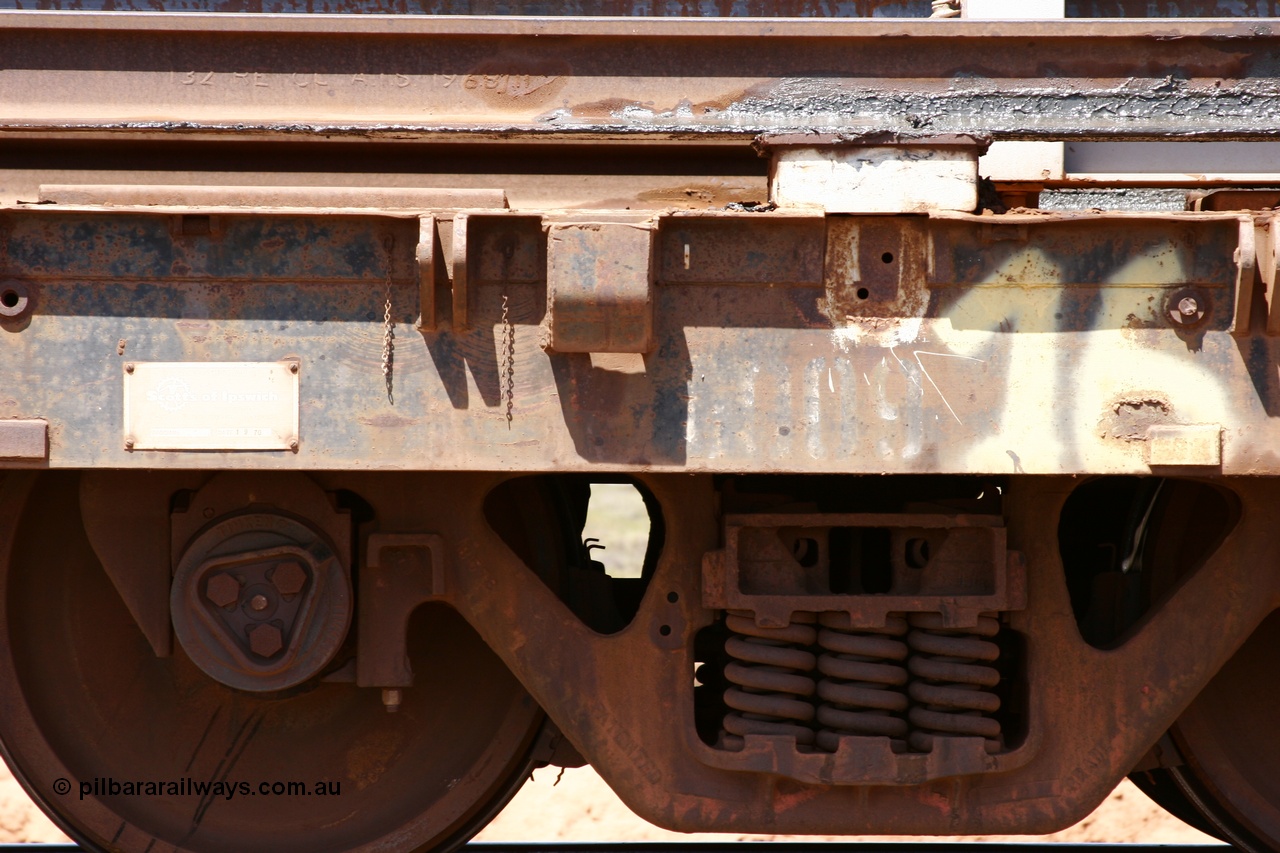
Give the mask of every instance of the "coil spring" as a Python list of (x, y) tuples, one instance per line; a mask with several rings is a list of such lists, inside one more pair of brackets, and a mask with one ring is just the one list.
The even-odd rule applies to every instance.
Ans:
[(724, 718), (722, 745), (731, 748), (739, 747), (744, 736), (751, 734), (792, 736), (798, 745), (813, 744), (815, 734), (811, 724), (815, 709), (810, 699), (815, 691), (815, 682), (810, 673), (815, 665), (815, 655), (805, 648), (814, 645), (816, 630), (812, 625), (800, 623), (802, 617), (785, 628), (761, 628), (748, 616), (729, 612), (725, 624), (732, 633), (724, 648), (732, 659), (724, 669), (725, 678), (733, 684), (725, 691), (724, 702), (733, 710)]
[(994, 667), (983, 665), (999, 659), (999, 646), (990, 640), (999, 632), (999, 620), (991, 614), (980, 615), (977, 627), (961, 629), (943, 628), (940, 613), (919, 613), (908, 617), (912, 629), (906, 638), (912, 653), (907, 666), (913, 678), (907, 692), (916, 704), (911, 707), (908, 718), (913, 728), (909, 740), (913, 749), (926, 752), (932, 749), (935, 735), (984, 737), (988, 753), (999, 752), (1003, 746), (1000, 722), (989, 716), (1001, 707), (999, 697), (990, 690), (1000, 682), (1000, 674)]
[(823, 613), (819, 619), (822, 629), (818, 632), (817, 643), (823, 650), (816, 665), (823, 676), (817, 686), (818, 697), (823, 701), (817, 709), (816, 718), (822, 727), (817, 734), (817, 744), (825, 750), (837, 750), (840, 735), (888, 736), (898, 750), (904, 747), (909, 724), (902, 716), (909, 704), (905, 689), (909, 675), (904, 664), (908, 656), (908, 645), (900, 639), (907, 633), (907, 621), (902, 615), (890, 614), (883, 628), (852, 630), (848, 615), (843, 613)]

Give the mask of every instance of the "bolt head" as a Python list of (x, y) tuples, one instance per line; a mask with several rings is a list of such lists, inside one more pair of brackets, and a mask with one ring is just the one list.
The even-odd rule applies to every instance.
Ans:
[(249, 634), (249, 643), (251, 651), (260, 657), (269, 658), (277, 654), (283, 647), (283, 639), (280, 631), (276, 626), (269, 624), (261, 624), (252, 628)]
[(125, 368), (126, 373), (133, 373), (135, 370), (135, 365), (132, 363), (126, 363)]
[(268, 607), (269, 603), (268, 599), (264, 596), (260, 594), (253, 596), (249, 602), (249, 607), (256, 612), (260, 612), (264, 610)]
[(295, 560), (285, 560), (276, 565), (270, 579), (275, 588), (283, 595), (294, 595), (301, 591), (306, 582), (307, 576), (303, 566)]
[(1178, 311), (1185, 317), (1194, 317), (1199, 311), (1199, 306), (1197, 300), (1189, 296), (1181, 299), (1178, 304)]
[(240, 583), (235, 577), (226, 573), (220, 573), (208, 579), (206, 586), (206, 596), (210, 602), (219, 607), (226, 607), (235, 603), (238, 599), (240, 592)]
[(290, 371), (295, 374), (299, 372), (299, 364), (295, 362), (290, 364)]

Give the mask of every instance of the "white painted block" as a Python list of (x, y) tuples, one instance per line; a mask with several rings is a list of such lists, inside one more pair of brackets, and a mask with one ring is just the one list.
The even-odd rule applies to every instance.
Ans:
[(962, 17), (972, 19), (1052, 19), (1065, 17), (1065, 0), (962, 0)]
[(771, 179), (771, 200), (782, 208), (819, 208), (830, 213), (925, 213), (933, 211), (972, 211), (977, 207), (978, 188), (977, 147), (953, 145), (912, 145), (898, 146), (848, 146), (783, 148), (775, 151)]
[(1064, 142), (1014, 141), (998, 141), (992, 143), (987, 152), (979, 158), (979, 174), (996, 182), (1037, 182), (1063, 179), (1065, 171), (1064, 164)]

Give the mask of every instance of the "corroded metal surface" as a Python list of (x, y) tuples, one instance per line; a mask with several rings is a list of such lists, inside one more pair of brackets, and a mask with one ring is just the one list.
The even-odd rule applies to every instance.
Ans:
[(1257, 139), (1274, 137), (1280, 124), (1280, 85), (1271, 62), (1278, 36), (1249, 20), (997, 23), (984, 21), (573, 19), (137, 14), (7, 12), (0, 15), (0, 94), (7, 107), (0, 129), (32, 131), (199, 132), (257, 139), (311, 133), (429, 138), (444, 135), (742, 136), (775, 131), (987, 133), (1004, 138), (1070, 138)]
[[(1257, 195), (1172, 213), (1001, 211), (1035, 192), (979, 185), (978, 211), (892, 216), (835, 213), (906, 208), (831, 204), (829, 180), (789, 209), (773, 166), (747, 157), (753, 137), (781, 132), (818, 147), (879, 139), (892, 166), (903, 138), (1260, 140), (1280, 135), (1279, 36), (1263, 21), (1025, 22), (671, 19), (686, 10), (610, 0), (563, 4), (566, 16), (605, 8), (641, 19), (431, 17), (446, 6), (335, 0), (332, 11), (394, 11), (401, 15), (285, 16), (295, 6), (192, 0), (230, 14), (0, 12), (0, 466), (81, 470), (0, 473), (0, 740), (31, 791), (117, 767), (152, 775), (291, 768), (357, 785), (342, 811), (306, 800), (238, 812), (172, 797), (139, 807), (93, 796), (55, 803), (67, 828), (98, 844), (264, 850), (295, 845), (451, 847), (486, 820), (534, 761), (543, 712), (639, 815), (675, 830), (851, 833), (1042, 833), (1068, 826), (1102, 801), (1280, 602), (1278, 482), (1280, 471), (1280, 224)], [(1160, 474), (1214, 480), (1223, 504), (1190, 529), (1226, 538), (1104, 646), (1074, 600), (1082, 582), (1128, 585), (1128, 578), (1080, 576), (1056, 536), (1079, 475)], [(581, 539), (591, 479), (637, 476), (654, 534), (640, 579), (608, 578)], [(996, 475), (960, 498), (956, 477), (759, 477), (755, 474)], [(712, 3), (698, 11), (807, 12), (808, 1)], [(1139, 524), (1112, 538), (1141, 560), (1154, 496)], [(1155, 523), (1162, 536), (1203, 506), (1190, 500)], [(222, 400), (280, 403), (275, 412), (224, 410)], [(840, 14), (912, 10), (867, 0)], [(894, 488), (890, 509), (848, 506)], [(1211, 764), (1220, 722), (1194, 745)], [(226, 387), (194, 388), (212, 364)], [(1275, 788), (1244, 784), (1223, 802)], [(855, 181), (865, 157), (836, 163)], [(597, 474), (515, 480), (514, 473)]]
[[(78, 0), (74, 9), (83, 11), (184, 12), (317, 14), (478, 15), (677, 17), (845, 18), (856, 17), (928, 18), (932, 11), (930, 0), (797, 0), (630, 0), (395, 0), (144, 0)], [(1066, 0), (1065, 11), (1067, 18), (1215, 17), (1236, 16), (1273, 17), (1280, 13), (1280, 5), (1273, 0), (1253, 0), (1247, 4), (1232, 0)], [(32, 9), (52, 11), (68, 8), (61, 0), (1, 0), (0, 9)]]
[(653, 230), (651, 222), (632, 223), (552, 223), (549, 228), (547, 280), (548, 298), (548, 349), (564, 353), (644, 353), (653, 348)]
[[(474, 475), (402, 475), (334, 474), (328, 485), (355, 489), (379, 507), (380, 520), (391, 529), (416, 529), (427, 518), (447, 533), (441, 598), (457, 608), (507, 663), (558, 725), (632, 809), (660, 826), (687, 831), (955, 834), (1053, 831), (1081, 819), (1104, 798), (1280, 600), (1280, 584), (1269, 559), (1280, 543), (1268, 509), (1280, 496), (1270, 480), (1239, 480), (1232, 484), (1244, 507), (1239, 521), (1207, 563), (1156, 604), (1148, 617), (1106, 651), (1087, 645), (1078, 632), (1054, 537), (1043, 534), (1076, 484), (1072, 479), (1012, 478), (1005, 495), (1009, 545), (1027, 555), (1027, 607), (1009, 615), (1009, 628), (1026, 638), (1022, 676), (1030, 686), (1025, 701), (1025, 763), (1008, 768), (994, 763), (982, 776), (896, 787), (810, 784), (777, 778), (778, 767), (764, 774), (716, 768), (713, 749), (693, 734), (694, 635), (717, 617), (699, 595), (701, 573), (692, 555), (717, 550), (722, 526), (715, 514), (713, 478), (646, 476), (644, 482), (660, 500), (667, 526), (662, 560), (634, 622), (624, 631), (605, 637), (590, 630), (499, 540), (475, 507), (498, 479)], [(590, 685), (590, 689), (565, 690), (565, 684)]]
[[(702, 606), (729, 612), (727, 654), (737, 659), (724, 668), (725, 679), (743, 686), (725, 692), (724, 703), (747, 714), (730, 714), (712, 751), (698, 754), (702, 761), (723, 769), (769, 773), (813, 785), (920, 785), (942, 778), (1009, 772), (1031, 761), (1038, 744), (1019, 731), (1001, 731), (998, 670), (984, 665), (1000, 658), (1000, 647), (981, 638), (998, 634), (997, 616), (1026, 608), (1026, 565), (1021, 553), (1005, 551), (1006, 533), (998, 516), (959, 515), (781, 513), (725, 516), (725, 548), (703, 557)], [(804, 720), (816, 711), (817, 735), (789, 723), (793, 704)], [(826, 650), (815, 662), (808, 649)], [(794, 744), (784, 736), (799, 730)], [(796, 651), (805, 656), (789, 667)]]
[[(407, 645), (417, 679), (402, 691), (397, 714), (388, 714), (375, 691), (362, 690), (339, 671), (296, 691), (257, 695), (228, 687), (201, 673), (181, 654), (159, 659), (148, 649), (80, 528), (75, 473), (0, 473), (0, 599), (8, 617), (0, 643), (0, 732), (5, 760), (33, 798), (51, 808), (61, 828), (89, 849), (214, 851), (452, 849), (478, 830), (528, 777), (544, 715), (493, 652), (449, 609), (435, 604), (408, 628)], [(232, 477), (175, 519), (176, 548), (206, 523), (205, 508), (232, 508), (246, 498), (289, 503), (293, 512), (311, 512), (309, 485), (297, 477)], [(160, 794), (121, 795), (104, 787), (59, 795), (68, 779), (88, 783), (114, 775), (115, 780), (148, 780)], [(150, 560), (157, 533), (163, 547), (169, 527), (136, 530), (125, 524), (112, 531), (120, 542), (144, 545), (141, 555)], [(289, 783), (289, 796), (272, 796), (274, 782)], [(150, 493), (167, 502), (169, 482)], [(198, 474), (181, 485), (199, 487)]]
[[(1270, 238), (1254, 239), (1253, 219), (1240, 214), (827, 217), (811, 214), (731, 213), (652, 216), (652, 349), (611, 355), (547, 350), (547, 219), (530, 213), (446, 212), (422, 221), (409, 215), (81, 212), (35, 207), (3, 213), (1, 276), (31, 292), (31, 313), (1, 327), (0, 350), (11, 377), (0, 400), (0, 418), (47, 418), (51, 466), (372, 468), (1001, 473), (1147, 473), (1152, 462), (1234, 473), (1276, 472), (1276, 340), (1263, 333), (1269, 314), (1254, 269), (1271, 281)], [(122, 366), (128, 362), (285, 361), (301, 363), (298, 453), (128, 451), (124, 444)], [(1203, 448), (1181, 458), (1147, 452), (1151, 429), (1221, 428), (1221, 468)], [(510, 364), (501, 348), (504, 298), (515, 341)], [(602, 305), (581, 329), (612, 320)]]

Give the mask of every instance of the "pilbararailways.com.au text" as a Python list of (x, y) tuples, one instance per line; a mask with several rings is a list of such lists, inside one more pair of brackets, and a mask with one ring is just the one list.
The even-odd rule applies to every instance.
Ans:
[[(341, 781), (322, 780), (310, 783), (299, 781), (265, 781), (254, 783), (246, 781), (199, 780), (188, 777), (170, 781), (126, 779), (122, 780), (111, 777), (97, 777), (79, 783), (79, 798), (117, 796), (185, 796), (214, 797), (231, 801), (238, 797), (273, 796), (341, 796)], [(62, 779), (55, 781), (55, 792), (70, 793), (58, 789), (71, 786), (56, 784), (67, 780)]]

